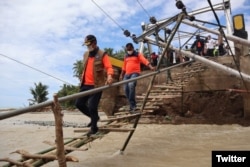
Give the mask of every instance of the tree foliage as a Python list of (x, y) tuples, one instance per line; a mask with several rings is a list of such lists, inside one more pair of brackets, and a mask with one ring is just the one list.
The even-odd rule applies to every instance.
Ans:
[(126, 53), (124, 48), (118, 51), (117, 50), (114, 54), (114, 49), (112, 48), (104, 48), (104, 51), (107, 52), (108, 55), (112, 57), (116, 58), (120, 60), (123, 60), (124, 58), (124, 56)]
[(124, 56), (126, 53), (124, 49), (120, 49), (122, 50), (116, 51), (116, 53), (114, 55), (115, 58), (122, 60), (124, 59)]
[(48, 90), (47, 92), (48, 87), (47, 85), (43, 85), (40, 81), (38, 84), (34, 83), (35, 87), (33, 89), (31, 86), (30, 91), (31, 95), (32, 93), (33, 99), (29, 99), (30, 103), (29, 101), (29, 105), (32, 105), (44, 102), (48, 100), (47, 96), (48, 94)]
[(112, 48), (104, 48), (104, 51), (108, 53), (107, 54), (110, 56), (113, 56), (113, 53), (114, 49)]
[[(62, 97), (74, 94), (79, 92), (79, 88), (78, 86), (68, 85), (64, 84), (61, 88), (61, 90), (59, 90), (57, 94), (59, 96), (57, 97)], [(61, 103), (61, 104), (63, 108), (75, 108), (75, 100), (70, 100), (66, 101)]]
[(73, 65), (73, 69), (74, 75), (72, 75), (80, 80), (78, 81), (81, 81), (81, 77), (83, 69), (83, 64), (82, 60), (77, 60)]

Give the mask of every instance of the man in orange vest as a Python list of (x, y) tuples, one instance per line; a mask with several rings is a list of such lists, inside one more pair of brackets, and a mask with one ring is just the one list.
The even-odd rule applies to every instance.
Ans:
[[(97, 45), (97, 40), (95, 36), (93, 35), (86, 36), (83, 46), (84, 45), (86, 45), (88, 50), (84, 53), (83, 58), (83, 66), (82, 79), (81, 83), (80, 92), (92, 90), (93, 89), (102, 86), (106, 84), (112, 84), (113, 80), (112, 76), (114, 73), (112, 66), (107, 53), (101, 50)], [(98, 131), (97, 123), (99, 119), (98, 112), (98, 106), (101, 98), (102, 92), (98, 92), (82, 97), (78, 98), (76, 101), (76, 106), (80, 111), (91, 119), (90, 124), (89, 122), (88, 127), (91, 127), (90, 131), (87, 134), (87, 136), (94, 134)], [(105, 70), (106, 68), (107, 78), (105, 78)]]
[[(126, 80), (138, 77), (139, 76), (141, 71), (140, 67), (140, 63), (142, 63), (147, 66), (152, 70), (155, 70), (155, 67), (152, 66), (148, 60), (144, 57), (142, 53), (139, 53), (134, 50), (134, 47), (132, 43), (127, 43), (126, 45), (126, 49), (127, 53), (124, 58), (124, 63), (122, 69), (121, 75), (120, 76), (120, 80)], [(132, 81), (130, 82), (125, 84), (124, 87), (125, 94), (128, 100), (130, 107), (129, 112), (131, 113), (135, 113), (136, 111), (136, 101), (135, 97), (136, 93), (135, 90), (137, 81)]]

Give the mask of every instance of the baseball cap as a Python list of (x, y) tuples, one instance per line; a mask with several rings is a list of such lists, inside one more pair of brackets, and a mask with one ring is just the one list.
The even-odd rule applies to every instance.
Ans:
[(127, 43), (126, 46), (126, 50), (133, 50), (134, 48), (133, 44), (131, 43)]
[(93, 42), (97, 42), (96, 37), (93, 35), (87, 35), (85, 38), (84, 43), (81, 45), (86, 45), (87, 46), (93, 43)]

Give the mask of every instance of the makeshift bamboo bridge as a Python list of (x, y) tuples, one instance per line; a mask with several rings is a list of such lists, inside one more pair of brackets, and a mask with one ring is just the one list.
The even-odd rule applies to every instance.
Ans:
[[(94, 89), (90, 91), (82, 92), (60, 98), (55, 95), (54, 100), (45, 102), (32, 106), (5, 113), (0, 113), (0, 120), (29, 112), (45, 107), (51, 106), (55, 117), (55, 125), (56, 136), (55, 143), (45, 142), (53, 147), (46, 150), (33, 154), (30, 153), (25, 150), (17, 150), (16, 152), (22, 155), (22, 160), (14, 160), (7, 158), (3, 158), (0, 160), (10, 162), (10, 163), (4, 167), (16, 165), (19, 166), (40, 166), (54, 160), (57, 160), (60, 167), (66, 167), (66, 161), (72, 161), (76, 162), (78, 161), (77, 157), (68, 156), (67, 154), (73, 151), (85, 151), (86, 149), (80, 147), (99, 138), (101, 138), (110, 132), (129, 132), (128, 136), (121, 149), (120, 148), (121, 153), (125, 150), (136, 128), (142, 112), (148, 109), (148, 112), (152, 111), (160, 105), (160, 101), (154, 100), (164, 95), (159, 95), (159, 90), (154, 90), (154, 83), (156, 75), (160, 73), (176, 67), (186, 65), (193, 62), (185, 62), (162, 69), (159, 68), (163, 56), (161, 56), (158, 63), (155, 71), (129, 80), (117, 82), (111, 85), (106, 85), (102, 87)], [(98, 133), (89, 137), (85, 134), (70, 139), (66, 141), (64, 140), (62, 124), (63, 120), (63, 117), (60, 106), (60, 102), (64, 102), (101, 91), (133, 81), (138, 80), (144, 78), (151, 78), (148, 88), (141, 98), (140, 114), (117, 115), (104, 121), (106, 124), (100, 127)], [(143, 52), (144, 43), (145, 41), (149, 45), (155, 45), (164, 48), (161, 55), (166, 55), (169, 49), (171, 49), (188, 57), (231, 75), (248, 82), (250, 81), (250, 75), (242, 72), (237, 69), (233, 69), (207, 59), (190, 52), (184, 51), (179, 48), (172, 47), (171, 44), (181, 23), (183, 23), (215, 34), (219, 34), (222, 32), (209, 30), (202, 26), (200, 26), (184, 19), (189, 18), (193, 18), (184, 11), (170, 19), (159, 21), (155, 23), (149, 24), (142, 35), (138, 37), (133, 37), (133, 41), (141, 43), (140, 52)], [(250, 41), (230, 35), (225, 35), (228, 39), (248, 47), (250, 46)], [(174, 22), (176, 22), (166, 39), (160, 37), (158, 33), (161, 30), (165, 31), (168, 26)], [(89, 129), (75, 129), (75, 133), (83, 133)], [(174, 87), (169, 85), (164, 88), (169, 88), (174, 92)], [(151, 38), (153, 34), (156, 38), (155, 39)], [(219, 5), (223, 8), (224, 3)], [(176, 91), (176, 92), (180, 91), (180, 87)], [(150, 103), (148, 99), (153, 99)], [(226, 8), (228, 12), (230, 10)], [(177, 93), (176, 96), (180, 96)]]

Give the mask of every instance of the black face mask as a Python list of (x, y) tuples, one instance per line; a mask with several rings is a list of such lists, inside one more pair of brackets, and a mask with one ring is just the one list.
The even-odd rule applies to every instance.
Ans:
[(96, 47), (93, 51), (89, 52), (89, 57), (95, 57), (95, 56), (97, 53), (99, 49), (99, 47)]

